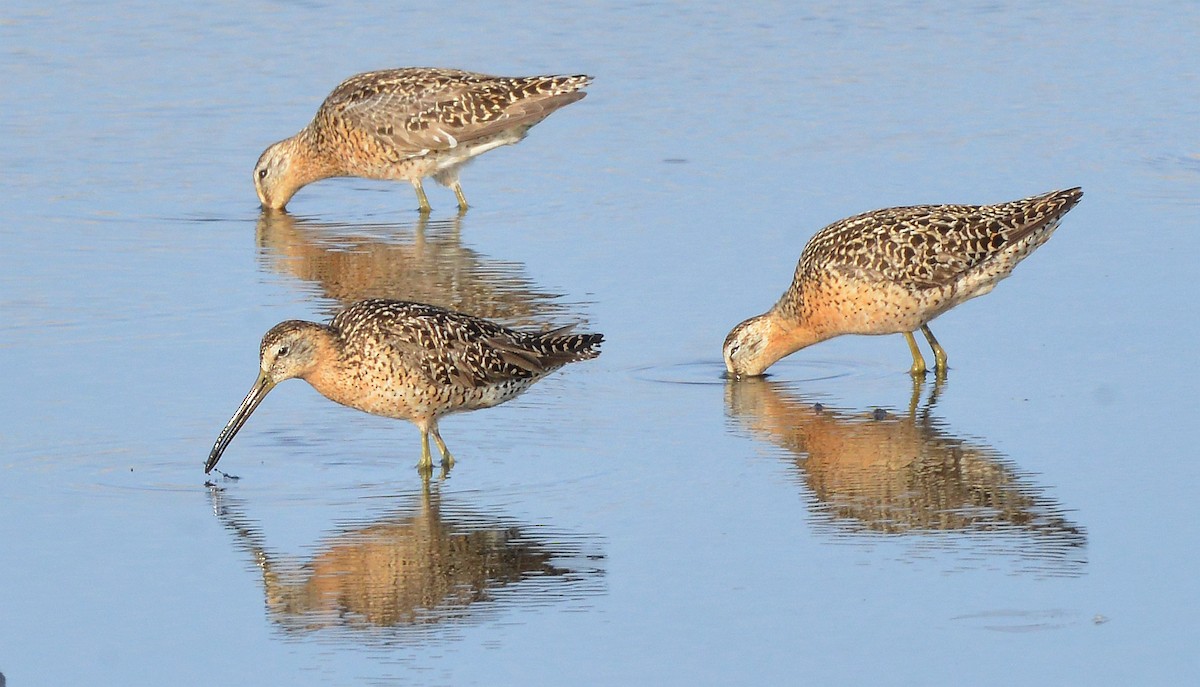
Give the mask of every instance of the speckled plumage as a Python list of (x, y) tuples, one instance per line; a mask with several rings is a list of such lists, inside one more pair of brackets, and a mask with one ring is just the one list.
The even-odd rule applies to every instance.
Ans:
[(559, 76), (501, 77), (450, 69), (405, 68), (370, 72), (352, 76), (334, 89), (319, 108), (311, 123), (297, 134), (266, 148), (255, 167), (254, 182), (263, 207), (281, 210), (299, 188), (318, 180), (338, 176), (355, 176), (376, 179), (406, 180), (414, 185), (422, 211), (430, 209), (421, 181), (428, 175), (454, 190), (462, 210), (468, 206), (458, 181), (459, 169), (470, 159), (496, 147), (518, 143), (530, 128), (558, 109), (582, 98), (591, 77), (585, 75)]
[(1022, 260), (1050, 238), (1063, 216), (1081, 199), (1082, 190), (1075, 188), (994, 205), (927, 205), (876, 210), (835, 222), (815, 234), (802, 252), (791, 286), (770, 311), (737, 325), (725, 340), (724, 355), (729, 373), (740, 376), (757, 376), (779, 359), (803, 347), (843, 334), (905, 334), (914, 357), (913, 374), (923, 374), (926, 368), (911, 334), (920, 328), (932, 346), (939, 371), (945, 370), (945, 355), (926, 323), (966, 300), (986, 294)]
[(248, 417), (274, 385), (288, 378), (302, 378), (330, 400), (373, 414), (413, 421), (422, 431), (422, 467), (432, 465), (427, 436), (432, 434), (441, 452), (444, 466), (454, 462), (438, 432), (437, 419), (449, 413), (494, 406), (518, 395), (535, 382), (567, 363), (594, 358), (604, 337), (600, 334), (568, 334), (565, 328), (542, 333), (510, 329), (484, 319), (430, 305), (395, 300), (375, 299), (355, 303), (340, 312), (328, 325), (298, 320), (284, 321), (265, 333), (260, 348), (261, 375), (217, 440), (206, 464), (206, 473), (216, 465), (222, 452)]

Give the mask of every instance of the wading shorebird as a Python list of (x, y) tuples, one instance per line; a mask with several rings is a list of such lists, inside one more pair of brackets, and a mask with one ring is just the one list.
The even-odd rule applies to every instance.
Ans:
[(723, 354), (728, 373), (736, 377), (757, 376), (781, 358), (810, 345), (842, 334), (904, 334), (913, 356), (912, 376), (925, 375), (926, 366), (912, 333), (920, 329), (933, 350), (938, 374), (946, 372), (946, 355), (927, 325), (931, 320), (966, 300), (989, 293), (997, 282), (1008, 276), (1017, 264), (1050, 238), (1063, 216), (1082, 198), (1080, 187), (994, 205), (930, 205), (881, 209), (841, 220), (815, 233), (802, 252), (791, 286), (768, 312), (737, 324), (724, 341)]
[(474, 157), (495, 148), (520, 142), (529, 129), (558, 109), (585, 97), (582, 89), (592, 81), (588, 75), (501, 77), (450, 69), (404, 67), (354, 75), (335, 88), (320, 106), (313, 120), (302, 131), (265, 149), (254, 168), (254, 182), (263, 209), (283, 209), (300, 187), (325, 178), (346, 176), (408, 181), (414, 186), (422, 212), (431, 210), (421, 180), (428, 175), (454, 190), (461, 211), (468, 207), (458, 179), (460, 168)]
[(428, 470), (433, 465), (428, 441), (431, 433), (441, 454), (443, 469), (448, 469), (454, 461), (440, 435), (437, 422), (445, 414), (494, 406), (516, 397), (535, 382), (568, 363), (597, 357), (602, 334), (569, 334), (570, 326), (542, 333), (510, 329), (484, 319), (430, 305), (394, 300), (375, 299), (358, 302), (339, 312), (328, 325), (296, 320), (282, 322), (265, 333), (260, 346), (260, 374), (248, 394), (218, 437), (205, 465), (206, 474), (212, 471), (230, 442), (268, 392), (284, 379), (302, 378), (328, 399), (365, 412), (413, 422), (421, 430), (421, 470)]

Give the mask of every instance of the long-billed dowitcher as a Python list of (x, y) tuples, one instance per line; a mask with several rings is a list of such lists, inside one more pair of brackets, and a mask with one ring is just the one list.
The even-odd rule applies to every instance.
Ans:
[(421, 431), (421, 469), (433, 466), (428, 440), (431, 433), (440, 451), (444, 469), (454, 462), (440, 435), (437, 419), (450, 413), (494, 406), (514, 398), (539, 379), (568, 363), (597, 357), (602, 334), (569, 334), (569, 327), (541, 333), (510, 329), (484, 319), (430, 305), (394, 300), (375, 299), (357, 302), (338, 313), (328, 325), (296, 320), (282, 322), (265, 333), (260, 346), (260, 374), (248, 394), (216, 440), (205, 466), (206, 474), (215, 467), (226, 447), (269, 391), (283, 379), (302, 378), (332, 401), (373, 414), (412, 421)]
[(254, 168), (254, 183), (263, 208), (282, 209), (301, 187), (324, 178), (347, 176), (408, 181), (414, 186), (422, 212), (431, 209), (421, 182), (428, 175), (455, 191), (460, 209), (466, 210), (467, 202), (458, 180), (459, 170), (470, 159), (496, 147), (518, 143), (532, 127), (558, 109), (583, 98), (591, 77), (584, 75), (560, 76), (500, 77), (451, 69), (407, 68), (369, 72), (352, 76), (334, 89), (319, 108), (312, 122), (295, 135), (265, 149)]
[(931, 320), (966, 300), (986, 294), (1022, 260), (1050, 238), (1063, 216), (1081, 199), (1082, 189), (1074, 188), (995, 205), (930, 205), (881, 209), (841, 220), (815, 233), (802, 252), (791, 286), (768, 312), (739, 323), (728, 335), (722, 348), (727, 369), (734, 376), (758, 376), (782, 357), (813, 344), (842, 334), (904, 334), (913, 356), (912, 375), (924, 375), (927, 368), (912, 333), (920, 328), (932, 348), (939, 375), (946, 370), (946, 355), (927, 325)]

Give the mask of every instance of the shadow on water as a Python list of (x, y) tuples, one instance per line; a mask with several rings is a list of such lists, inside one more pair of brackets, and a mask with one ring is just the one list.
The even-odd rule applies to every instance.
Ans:
[(488, 619), (504, 607), (529, 607), (563, 603), (603, 593), (604, 557), (596, 541), (576, 535), (556, 534), (442, 501), (439, 486), (426, 483), (419, 494), (396, 497), (406, 503), (372, 522), (348, 526), (323, 540), (304, 561), (272, 552), (261, 530), (247, 514), (243, 500), (218, 487), (210, 489), (214, 512), (225, 528), (234, 535), (237, 546), (251, 555), (261, 574), (269, 619), (292, 636), (322, 631), (345, 631), (357, 638), (401, 639), (414, 631), (425, 639), (440, 628)]
[(394, 298), (441, 306), (498, 321), (511, 327), (576, 322), (560, 300), (563, 296), (537, 288), (520, 263), (491, 259), (463, 245), (460, 235), (463, 216), (431, 221), (426, 215), (413, 223), (348, 224), (319, 222), (282, 213), (263, 213), (258, 220), (256, 234), (261, 258), (269, 269), (316, 286), (320, 294), (339, 303), (326, 309), (330, 314), (344, 305), (367, 298)]
[(999, 557), (1017, 559), (1019, 571), (1051, 576), (1081, 576), (1086, 564), (1086, 532), (1068, 520), (1061, 508), (999, 451), (978, 441), (955, 436), (933, 412), (944, 383), (936, 382), (923, 405), (921, 399), (924, 383), (915, 381), (909, 409), (894, 412), (881, 408), (863, 412), (827, 407), (781, 383), (752, 378), (726, 385), (726, 412), (753, 435), (787, 450), (813, 499), (819, 531), (839, 540), (870, 535), (922, 537), (921, 545), (935, 550), (956, 550), (986, 567)]

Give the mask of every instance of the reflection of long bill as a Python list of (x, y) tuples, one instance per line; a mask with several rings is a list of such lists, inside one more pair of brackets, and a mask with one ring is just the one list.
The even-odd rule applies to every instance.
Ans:
[(269, 378), (266, 372), (260, 372), (259, 376), (233, 416), (223, 429), (215, 442), (205, 465), (205, 474), (210, 473), (218, 463), (223, 452), (246, 421), (270, 390), (275, 386), (275, 382)]

